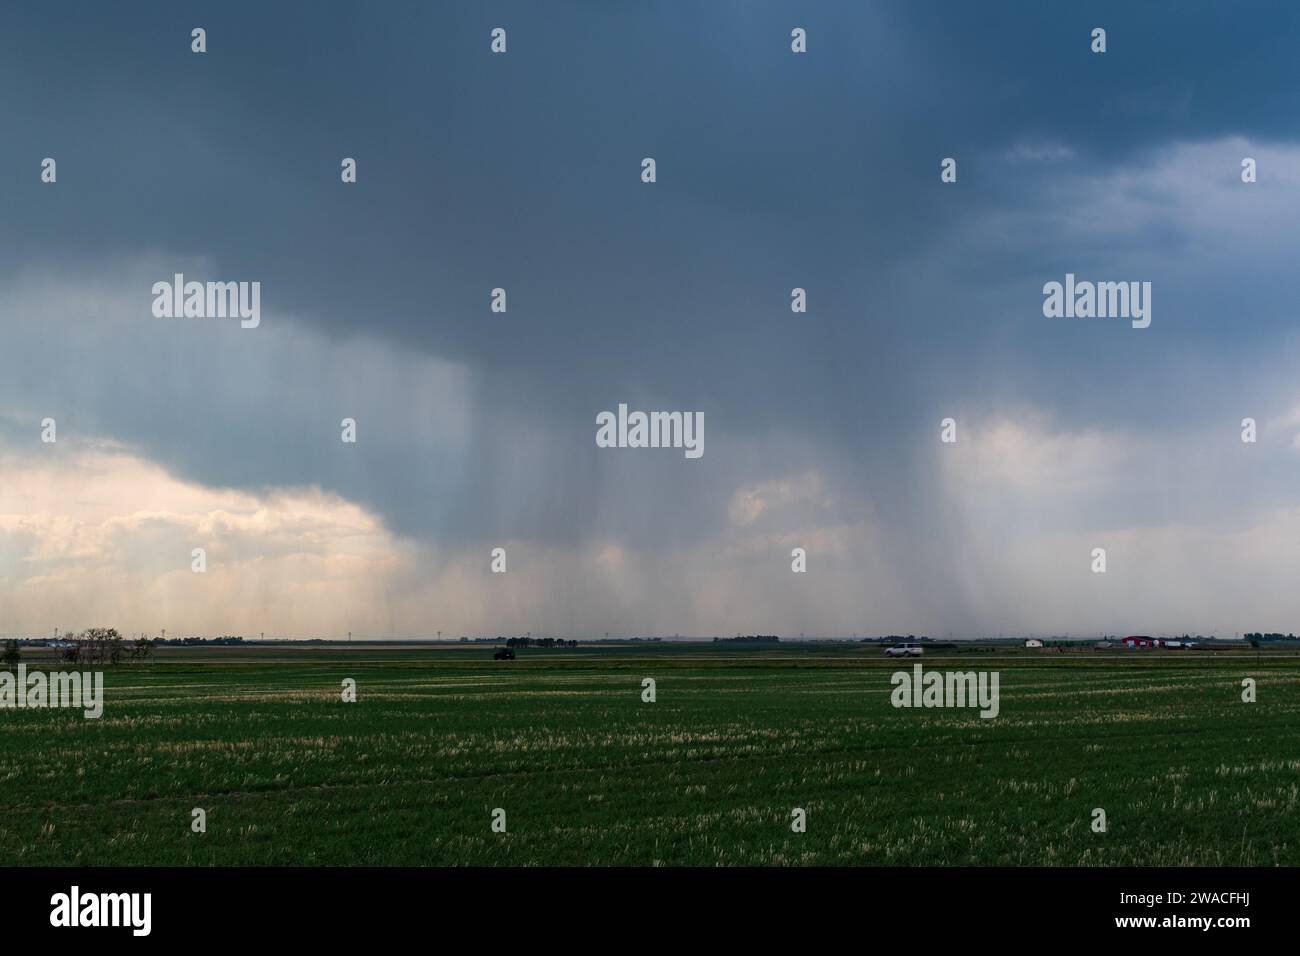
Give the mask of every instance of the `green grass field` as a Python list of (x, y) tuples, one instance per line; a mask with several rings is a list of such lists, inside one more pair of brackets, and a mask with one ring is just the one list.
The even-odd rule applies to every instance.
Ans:
[[(0, 710), (0, 863), (8, 865), (992, 865), (1300, 865), (1300, 658), (1293, 653), (959, 651), (927, 654), (925, 669), (999, 671), (1001, 716), (983, 721), (974, 710), (897, 710), (890, 705), (890, 674), (913, 663), (885, 661), (877, 647), (853, 645), (758, 649), (664, 646), (521, 652), (516, 662), (493, 662), (490, 649), (278, 648), (164, 649), (156, 662), (108, 669), (104, 717), (86, 721), (77, 710)], [(1241, 702), (1242, 677), (1258, 681), (1258, 703)], [(358, 702), (340, 701), (342, 679), (357, 680)], [(791, 833), (791, 810), (807, 811), (807, 833)], [(657, 680), (657, 702), (641, 702), (643, 677)], [(207, 833), (190, 831), (195, 806), (207, 811)], [(1106, 810), (1108, 832), (1091, 831), (1093, 808)], [(492, 809), (506, 810), (506, 833), (491, 832)], [(28, 654), (28, 668), (59, 666)]]

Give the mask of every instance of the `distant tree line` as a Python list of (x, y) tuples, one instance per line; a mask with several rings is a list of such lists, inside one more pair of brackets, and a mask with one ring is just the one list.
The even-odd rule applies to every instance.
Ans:
[[(135, 639), (129, 642), (114, 628), (89, 628), (79, 634), (70, 633), (61, 638), (53, 645), (59, 652), (59, 659), (64, 662), (89, 666), (116, 665), (126, 661), (141, 661), (149, 659), (157, 642), (146, 637)], [(21, 661), (23, 644), (30, 645), (36, 642), (11, 639), (6, 642), (0, 660), (6, 669), (13, 670)]]
[(191, 637), (167, 639), (160, 639), (159, 643), (178, 646), (209, 645), (236, 645), (244, 643), (244, 637), (224, 635), (218, 637), (207, 639), (208, 638)]
[(779, 636), (773, 635), (750, 635), (748, 636), (739, 636), (726, 638), (714, 637), (713, 642), (726, 642), (765, 643), (775, 643), (780, 641)]
[(504, 640), (506, 647), (513, 648), (573, 648), (578, 646), (578, 641), (552, 638), (535, 638), (525, 637), (496, 638), (498, 642)]
[(64, 638), (70, 644), (62, 648), (61, 657), (66, 662), (87, 666), (117, 665), (126, 660), (135, 661), (147, 660), (151, 656), (157, 641), (144, 636), (134, 640), (129, 644), (115, 628), (90, 628), (77, 635)]

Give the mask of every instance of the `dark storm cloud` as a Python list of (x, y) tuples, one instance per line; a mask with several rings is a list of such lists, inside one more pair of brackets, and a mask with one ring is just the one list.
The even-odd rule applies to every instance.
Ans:
[[(464, 368), (461, 440), (423, 434), (419, 387), (336, 357), (321, 371), (293, 367), (292, 347), (262, 350), (262, 329), (229, 348), (226, 366), (198, 362), (203, 338), (170, 328), (155, 347), (115, 352), (111, 369), (85, 349), (43, 381), (91, 428), (138, 445), (182, 474), (219, 484), (319, 483), (377, 508), (402, 532), (457, 537), (510, 534), (563, 543), (619, 533), (648, 548), (692, 540), (718, 529), (736, 484), (819, 465), (856, 509), (872, 510), (899, 535), (900, 561), (930, 566), (942, 529), (923, 461), (942, 413), (1032, 400), (1076, 425), (1175, 419), (1188, 405), (1162, 382), (1239, 343), (1217, 321), (1227, 303), (1240, 302), (1241, 273), (1205, 274), (1192, 289), (1174, 259), (1198, 250), (1186, 223), (1154, 217), (1138, 235), (1080, 237), (1075, 219), (1089, 209), (1059, 190), (1153, 163), (1165, 147), (1237, 135), (1272, 143), (1296, 140), (1300, 101), (1293, 56), (1300, 14), (1285, 4), (1019, 4), (681, 4), (75, 5), (64, 23), (37, 7), (4, 12), (0, 80), (7, 90), (0, 249), (9, 278), (33, 267), (68, 275), (94, 271), (106, 252), (158, 266), (101, 281), (148, 323), (148, 282), (204, 258), (213, 279), (260, 279), (269, 325), (292, 324), (337, 344), (367, 340)], [(1098, 335), (1094, 327), (1044, 330), (1040, 285), (1074, 268), (1129, 279), (1129, 253), (1153, 250), (1159, 312), (1151, 334)], [(708, 452), (702, 462), (598, 455), (593, 416), (620, 403), (706, 411)], [(365, 467), (323, 449), (350, 407), (367, 407)], [(1284, 284), (1270, 271), (1252, 337), (1283, 323)], [(60, 162), (54, 191), (37, 182), (36, 165), (47, 154)], [(810, 55), (793, 57), (787, 41), (792, 25), (809, 29)], [(293, 398), (312, 385), (339, 400), (327, 409)], [(339, 185), (340, 157), (358, 158), (360, 185)], [(959, 185), (938, 183), (941, 157), (959, 157)], [(509, 55), (488, 54), (488, 30), (509, 29)], [(809, 315), (789, 313), (791, 287), (809, 289)], [(1110, 52), (1089, 54), (1088, 30), (1107, 27)], [(508, 288), (509, 313), (489, 314), (488, 291)], [(206, 27), (210, 53), (189, 53), (189, 29)], [(657, 158), (659, 183), (639, 183), (641, 157)]]

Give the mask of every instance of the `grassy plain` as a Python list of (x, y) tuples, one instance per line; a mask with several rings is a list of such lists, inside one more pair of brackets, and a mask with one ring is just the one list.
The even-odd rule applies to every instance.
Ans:
[[(999, 671), (1002, 713), (982, 720), (975, 710), (897, 710), (889, 704), (890, 674), (913, 663), (887, 661), (867, 644), (756, 648), (665, 645), (521, 651), (516, 662), (493, 662), (490, 648), (297, 647), (164, 648), (156, 662), (107, 669), (104, 717), (86, 721), (77, 710), (0, 710), (0, 865), (916, 865), (1300, 865), (1300, 657), (1294, 652), (1050, 652), (1016, 649), (940, 651), (922, 659), (926, 669)], [(1241, 702), (1242, 678), (1258, 681), (1258, 702)], [(807, 811), (807, 833), (791, 833), (791, 810)], [(339, 699), (343, 678), (357, 680), (357, 703)], [(657, 702), (641, 702), (643, 677), (657, 680)], [(207, 810), (207, 833), (190, 830), (194, 807)], [(493, 808), (506, 810), (506, 833), (489, 829)], [(1094, 807), (1106, 810), (1107, 833), (1091, 831)], [(28, 652), (28, 668), (59, 666)]]

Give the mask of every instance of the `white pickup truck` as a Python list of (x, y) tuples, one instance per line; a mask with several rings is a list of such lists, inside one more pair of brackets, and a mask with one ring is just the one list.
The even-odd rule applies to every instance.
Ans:
[(922, 656), (923, 650), (920, 645), (913, 643), (902, 643), (885, 648), (884, 652), (887, 656), (896, 657), (917, 657)]

